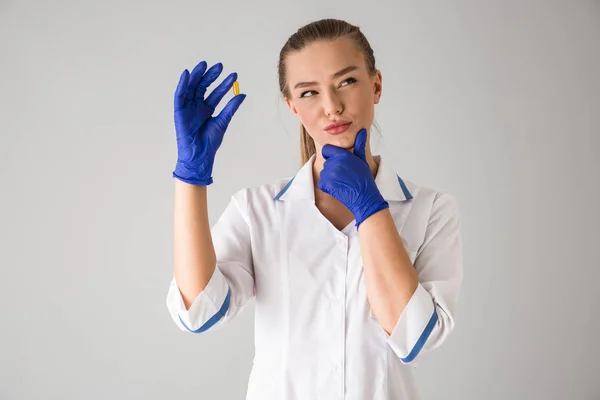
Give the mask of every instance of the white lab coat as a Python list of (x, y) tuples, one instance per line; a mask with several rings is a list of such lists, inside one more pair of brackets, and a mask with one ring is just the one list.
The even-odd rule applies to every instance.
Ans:
[(453, 329), (462, 276), (462, 247), (457, 204), (451, 195), (403, 181), (385, 162), (382, 156), (374, 157), (379, 165), (375, 183), (390, 206), (390, 210), (411, 260), (418, 273), (420, 283), (390, 336), (386, 333), (372, 314), (367, 297), (358, 235), (354, 220), (340, 232), (315, 207), (312, 173), (314, 155), (293, 178), (262, 186), (240, 190), (235, 194), (212, 230), (218, 266), (205, 289), (187, 311), (174, 278), (167, 293), (167, 306), (172, 318), (180, 329), (197, 333), (220, 328), (238, 314), (251, 299), (255, 299), (255, 358), (248, 385), (247, 400), (375, 400), (420, 399), (410, 364), (420, 354), (435, 348), (444, 342)]

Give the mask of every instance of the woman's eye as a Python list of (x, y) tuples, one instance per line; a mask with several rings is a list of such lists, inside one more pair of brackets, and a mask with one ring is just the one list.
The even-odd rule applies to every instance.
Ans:
[[(314, 90), (310, 90), (308, 91), (302, 92), (300, 95), (301, 98), (306, 97), (312, 97), (313, 95), (319, 93)], [(345, 86), (344, 83), (351, 84), (357, 82), (357, 81), (355, 78), (351, 77), (345, 80), (344, 80), (340, 86)], [(310, 94), (310, 96), (306, 96), (306, 94)]]
[(349, 84), (357, 82), (355, 78), (350, 77), (350, 78), (347, 79), (342, 82), (342, 85), (347, 82), (349, 82)]
[(302, 98), (303, 97), (310, 97), (313, 95), (309, 96), (305, 96), (305, 94), (310, 93), (316, 93), (316, 91), (312, 90), (308, 91), (306, 91), (301, 93), (300, 97)]

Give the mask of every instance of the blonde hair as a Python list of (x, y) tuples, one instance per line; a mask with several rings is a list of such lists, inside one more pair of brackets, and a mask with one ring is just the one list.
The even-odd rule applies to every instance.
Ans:
[[(374, 53), (368, 41), (358, 26), (353, 25), (345, 21), (336, 19), (322, 19), (308, 24), (302, 27), (287, 40), (280, 52), (278, 67), (279, 84), (280, 90), (285, 99), (291, 97), (291, 93), (287, 84), (286, 67), (285, 63), (288, 55), (301, 50), (312, 43), (320, 41), (331, 41), (344, 38), (351, 40), (364, 57), (368, 73), (373, 76), (376, 72)], [(301, 160), (302, 164), (306, 163), (315, 153), (316, 149), (314, 141), (301, 123), (300, 130), (300, 146)]]

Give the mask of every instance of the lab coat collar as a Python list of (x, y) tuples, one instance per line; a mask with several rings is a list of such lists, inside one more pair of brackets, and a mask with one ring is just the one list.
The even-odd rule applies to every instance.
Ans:
[[(314, 154), (300, 169), (294, 177), (290, 179), (280, 192), (275, 196), (274, 200), (289, 201), (311, 200), (314, 201), (314, 184), (312, 170), (316, 156)], [(384, 158), (380, 155), (375, 155), (374, 158), (378, 165), (378, 169), (375, 181), (378, 188), (383, 197), (387, 201), (404, 201), (412, 199), (412, 195), (403, 180), (385, 163)]]

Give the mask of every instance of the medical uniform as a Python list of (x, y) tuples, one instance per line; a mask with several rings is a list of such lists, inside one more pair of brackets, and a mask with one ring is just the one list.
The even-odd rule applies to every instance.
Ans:
[(384, 199), (389, 203), (390, 211), (409, 256), (421, 281), (390, 335), (381, 326), (371, 311), (367, 296), (358, 234), (354, 221), (341, 230), (336, 229), (315, 207), (312, 170), (314, 155), (293, 178), (262, 186), (240, 190), (235, 194), (212, 230), (218, 266), (206, 287), (187, 311), (174, 278), (167, 293), (167, 306), (173, 321), (184, 331), (199, 333), (223, 327), (245, 307), (251, 299), (255, 300), (255, 358), (248, 385), (247, 400), (379, 400), (420, 399), (410, 364), (421, 354), (442, 345), (453, 329), (462, 276), (462, 248), (457, 204), (451, 195), (405, 181), (396, 174), (380, 155), (374, 157), (379, 166), (375, 182)]

